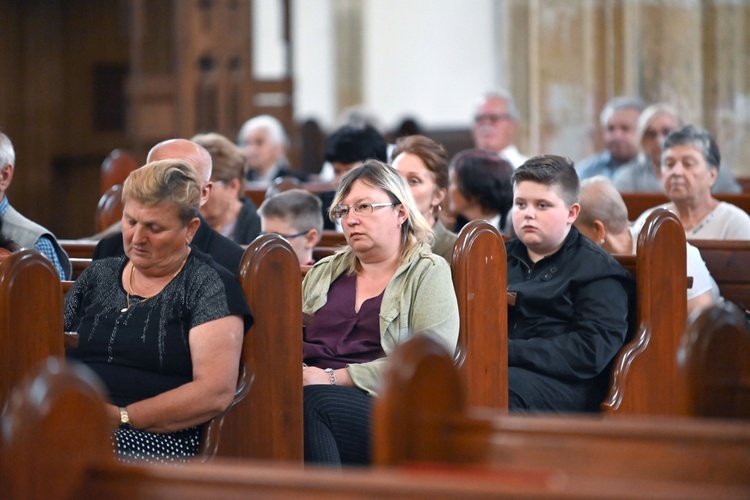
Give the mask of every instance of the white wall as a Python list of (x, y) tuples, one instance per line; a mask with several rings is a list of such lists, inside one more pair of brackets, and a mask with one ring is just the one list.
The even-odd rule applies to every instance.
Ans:
[[(361, 0), (363, 4), (363, 60), (364, 106), (377, 114), (388, 129), (405, 117), (412, 116), (423, 126), (430, 128), (467, 126), (472, 113), (472, 104), (478, 94), (495, 83), (497, 54), (493, 52), (495, 5), (494, 0)], [(325, 126), (331, 126), (337, 114), (335, 98), (333, 13), (331, 0), (294, 0), (292, 4), (293, 26), (295, 93), (295, 112), (298, 120), (314, 116)]]

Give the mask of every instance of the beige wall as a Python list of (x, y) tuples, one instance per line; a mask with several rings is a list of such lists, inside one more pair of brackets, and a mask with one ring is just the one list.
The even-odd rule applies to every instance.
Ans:
[(504, 4), (508, 28), (500, 39), (515, 50), (506, 51), (510, 90), (516, 95), (526, 122), (521, 147), (527, 153), (555, 152), (579, 159), (601, 147), (597, 119), (601, 106), (610, 98), (621, 94), (638, 95), (650, 103), (662, 101), (675, 105), (688, 121), (708, 128), (718, 139), (725, 161), (739, 175), (750, 175), (750, 3), (725, 0), (565, 0), (507, 0)]

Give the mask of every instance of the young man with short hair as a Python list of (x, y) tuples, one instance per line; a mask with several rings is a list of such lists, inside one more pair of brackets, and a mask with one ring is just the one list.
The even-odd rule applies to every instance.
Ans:
[(609, 254), (578, 232), (574, 225), (580, 209), (578, 202), (580, 185), (573, 163), (565, 157), (548, 155), (531, 158), (513, 173), (514, 205), (511, 212), (516, 239), (507, 242), (508, 291), (516, 294), (515, 305), (509, 308), (509, 406), (512, 411), (596, 411), (606, 393), (610, 363), (623, 345), (629, 329), (630, 310), (633, 303), (634, 283), (632, 276)]

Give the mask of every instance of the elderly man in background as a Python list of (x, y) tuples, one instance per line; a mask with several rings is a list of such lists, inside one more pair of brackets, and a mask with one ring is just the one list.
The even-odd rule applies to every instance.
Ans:
[(635, 159), (639, 151), (638, 142), (638, 119), (646, 104), (641, 99), (628, 97), (616, 97), (607, 102), (600, 114), (600, 125), (603, 131), (605, 150), (579, 162), (577, 169), (579, 178), (583, 179), (599, 175), (612, 179), (620, 167)]
[(247, 181), (269, 183), (280, 177), (290, 176), (300, 177), (290, 169), (286, 155), (289, 141), (283, 126), (279, 120), (269, 115), (260, 115), (245, 122), (238, 135), (238, 144), (245, 154), (247, 163)]
[[(212, 162), (210, 154), (205, 148), (191, 141), (184, 139), (170, 139), (155, 145), (150, 151), (147, 158), (147, 163), (160, 160), (171, 159), (182, 160), (191, 164), (197, 172), (201, 183), (201, 193), (200, 206), (205, 205), (209, 198), (213, 185), (211, 181), (212, 169)], [(240, 262), (244, 252), (242, 247), (216, 231), (199, 215), (200, 223), (191, 244), (204, 253), (211, 255), (216, 262), (238, 277)], [(101, 240), (96, 246), (93, 257), (94, 260), (107, 257), (119, 256), (124, 254), (123, 235), (119, 233)]]
[(0, 216), (3, 220), (2, 229), (2, 235), (10, 239), (22, 248), (34, 248), (48, 258), (54, 266), (62, 280), (70, 279), (72, 274), (72, 267), (68, 256), (58, 243), (54, 235), (47, 229), (23, 216), (10, 205), (6, 192), (12, 181), (15, 168), (15, 153), (12, 143), (7, 135), (0, 131)]
[(474, 115), (474, 124), (472, 128), (472, 136), (476, 148), (494, 152), (507, 161), (516, 169), (528, 159), (521, 154), (514, 144), (517, 134), (517, 129), (519, 116), (515, 102), (511, 94), (506, 89), (494, 89), (480, 96)]
[[(638, 136), (641, 150), (637, 158), (618, 169), (613, 178), (614, 185), (620, 192), (653, 192), (664, 191), (664, 187), (660, 181), (661, 173), (661, 166), (662, 144), (669, 133), (684, 126), (683, 121), (674, 108), (664, 103), (659, 103), (648, 106), (641, 114), (638, 121)], [(718, 170), (717, 178), (711, 189), (713, 193), (740, 193), (742, 189), (735, 177), (729, 169), (723, 168)]]

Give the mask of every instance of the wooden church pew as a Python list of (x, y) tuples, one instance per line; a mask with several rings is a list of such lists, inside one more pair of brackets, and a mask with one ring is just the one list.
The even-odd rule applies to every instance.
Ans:
[(59, 239), (58, 242), (66, 252), (70, 258), (86, 258), (91, 259), (93, 255), (98, 240), (82, 239)]
[[(629, 220), (634, 221), (641, 214), (648, 209), (660, 205), (669, 201), (665, 193), (657, 192), (622, 192), (622, 196), (628, 211), (628, 216)], [(712, 195), (719, 200), (727, 202), (737, 206), (750, 214), (750, 193), (742, 193), (736, 194), (722, 193)]]
[(62, 356), (64, 351), (63, 340), (62, 298), (59, 276), (49, 260), (35, 250), (28, 249), (12, 253), (0, 266), (0, 351), (2, 358), (0, 362), (0, 407), (7, 398), (13, 386), (36, 369), (38, 363), (50, 356)]
[(487, 221), (475, 219), (462, 228), (454, 246), (451, 262), (452, 276), (459, 307), (460, 326), (458, 345), (455, 358), (466, 387), (469, 404), (508, 410), (507, 362), (507, 265), (504, 241), (495, 227)]
[(667, 210), (660, 209), (651, 214), (644, 225), (637, 242), (637, 251), (634, 261), (631, 256), (617, 257), (626, 268), (635, 264), (635, 269), (630, 268), (636, 280), (637, 325), (624, 346), (614, 360), (609, 391), (601, 406), (602, 411), (609, 414), (622, 414), (669, 415), (674, 414), (678, 397), (675, 384), (677, 373), (676, 361), (673, 355), (679, 343), (685, 325), (687, 306), (686, 246), (683, 227), (675, 215)]
[[(571, 415), (542, 416), (538, 415), (509, 415), (493, 410), (471, 408), (466, 403), (466, 392), (451, 356), (443, 347), (429, 338), (416, 337), (401, 346), (394, 355), (394, 362), (384, 378), (382, 392), (373, 409), (373, 450), (375, 463), (382, 466), (441, 464), (462, 465), (481, 474), (509, 467), (558, 470), (568, 478), (653, 480), (676, 481), (686, 484), (732, 485), (750, 493), (750, 423), (735, 421), (661, 416), (619, 419)], [(613, 488), (607, 496), (637, 496), (632, 492)]]
[(724, 298), (740, 306), (750, 307), (750, 241), (710, 240), (693, 240), (689, 242), (698, 248), (709, 271), (719, 287), (721, 293)]
[[(742, 498), (748, 495), (747, 485), (715, 481), (709, 483), (610, 477), (602, 478), (597, 474), (569, 475), (557, 469), (507, 467), (499, 466), (481, 469), (464, 467), (406, 467), (340, 470), (224, 459), (209, 463), (191, 463), (179, 466), (165, 465), (127, 464), (115, 461), (110, 448), (110, 424), (104, 413), (101, 389), (85, 367), (66, 365), (52, 361), (34, 377), (16, 389), (12, 402), (4, 411), (0, 423), (0, 497), (10, 499), (125, 498), (146, 498), (150, 499), (193, 498), (233, 499), (240, 498), (495, 498), (499, 497), (558, 498), (646, 497), (653, 498)], [(446, 356), (453, 369), (451, 355)]]
[(289, 243), (279, 235), (269, 234), (258, 237), (245, 251), (240, 268), (240, 279), (248, 304), (253, 312), (255, 322), (244, 338), (242, 358), (241, 380), (235, 402), (224, 418), (216, 452), (217, 456), (268, 459), (299, 462), (303, 459), (302, 417), (302, 350), (301, 275), (298, 259)]
[(690, 324), (682, 340), (677, 357), (685, 414), (710, 417), (741, 419), (750, 420), (750, 335), (747, 322), (742, 311), (729, 302), (704, 309)]

